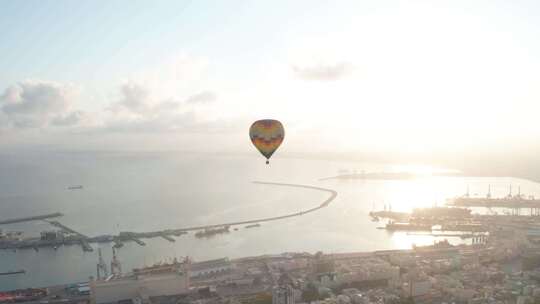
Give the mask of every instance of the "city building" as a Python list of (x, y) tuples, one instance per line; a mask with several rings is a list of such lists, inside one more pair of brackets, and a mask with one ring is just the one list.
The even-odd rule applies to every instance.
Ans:
[(292, 286), (290, 285), (278, 285), (273, 287), (272, 292), (272, 304), (293, 304), (295, 303), (294, 296), (294, 290)]
[(195, 278), (199, 277), (212, 276), (223, 274), (229, 272), (233, 270), (233, 266), (228, 258), (221, 258), (223, 259), (218, 259), (200, 262), (194, 263), (190, 265), (189, 273), (190, 271), (190, 277)]
[(272, 292), (272, 304), (295, 304), (295, 292), (293, 286), (294, 283), (291, 277), (286, 273), (282, 273), (278, 280), (278, 285), (273, 287)]

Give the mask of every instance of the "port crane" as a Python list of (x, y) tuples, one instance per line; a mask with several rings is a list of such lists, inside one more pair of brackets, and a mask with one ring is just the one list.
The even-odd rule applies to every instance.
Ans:
[(98, 255), (97, 274), (97, 279), (104, 279), (108, 277), (108, 271), (107, 266), (103, 258), (101, 248), (98, 248)]
[(120, 276), (122, 273), (122, 269), (121, 264), (117, 257), (116, 253), (116, 249), (114, 247), (112, 248), (113, 252), (113, 257), (111, 263), (111, 274)]

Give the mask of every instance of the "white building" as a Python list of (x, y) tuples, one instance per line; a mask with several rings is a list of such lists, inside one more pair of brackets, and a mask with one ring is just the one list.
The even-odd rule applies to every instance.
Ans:
[(97, 304), (106, 303), (115, 303), (119, 301), (138, 299), (147, 300), (151, 297), (160, 296), (167, 296), (183, 294), (189, 292), (189, 278), (183, 268), (184, 264), (176, 263), (174, 264), (162, 265), (139, 269), (134, 269), (133, 273), (119, 277), (110, 276), (107, 280), (94, 280), (90, 282), (92, 302)]
[(214, 276), (230, 272), (233, 268), (232, 264), (228, 258), (219, 259), (193, 263), (190, 266), (189, 273), (190, 271), (190, 277), (195, 278), (199, 277)]

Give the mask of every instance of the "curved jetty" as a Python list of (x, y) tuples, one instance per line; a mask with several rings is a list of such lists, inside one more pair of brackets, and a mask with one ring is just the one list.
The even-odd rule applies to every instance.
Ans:
[[(84, 251), (92, 251), (93, 249), (88, 243), (115, 242), (114, 248), (118, 248), (122, 247), (124, 242), (135, 242), (142, 246), (146, 245), (140, 238), (149, 238), (160, 237), (172, 242), (176, 241), (171, 236), (180, 236), (189, 232), (187, 231), (198, 231), (197, 237), (209, 235), (226, 227), (228, 232), (228, 227), (233, 226), (255, 224), (250, 227), (257, 227), (259, 223), (280, 220), (299, 216), (316, 211), (329, 205), (337, 197), (337, 192), (331, 189), (322, 188), (313, 186), (283, 183), (253, 181), (256, 184), (301, 188), (320, 191), (330, 193), (329, 197), (314, 207), (309, 209), (283, 215), (256, 219), (251, 219), (233, 222), (180, 228), (148, 232), (133, 232), (127, 231), (121, 232), (117, 235), (103, 235), (92, 237), (87, 236), (56, 221), (45, 221), (60, 229), (64, 233), (63, 237), (49, 240), (31, 239), (4, 242), (0, 242), (0, 249), (17, 248), (33, 248), (37, 251), (39, 247), (56, 247), (60, 245), (67, 245), (78, 244), (82, 246)], [(48, 218), (62, 216), (61, 212), (47, 215), (25, 218), (9, 220), (0, 223), (10, 223), (34, 220), (44, 220)]]

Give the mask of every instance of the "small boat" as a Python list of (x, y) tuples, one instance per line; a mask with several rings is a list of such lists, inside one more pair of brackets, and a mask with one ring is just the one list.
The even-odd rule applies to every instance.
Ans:
[(66, 189), (71, 190), (78, 190), (83, 189), (83, 186), (81, 185), (72, 185), (74, 186), (70, 186)]

